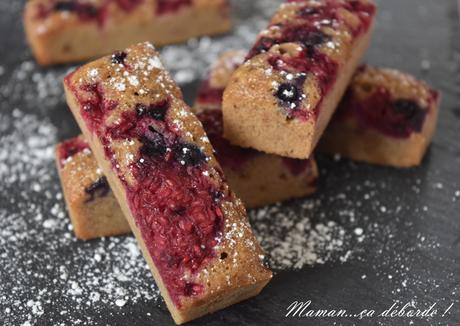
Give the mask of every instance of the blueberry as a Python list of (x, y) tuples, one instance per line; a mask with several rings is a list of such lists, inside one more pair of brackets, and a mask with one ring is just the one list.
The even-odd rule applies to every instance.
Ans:
[(309, 56), (312, 57), (315, 53), (315, 51), (316, 47), (320, 45), (325, 43), (329, 38), (329, 36), (320, 31), (317, 31), (313, 32), (309, 32), (302, 36), (301, 40), (302, 44), (306, 47)]
[(76, 9), (78, 13), (82, 18), (86, 18), (86, 19), (90, 18), (94, 18), (98, 16), (99, 14), (99, 9), (90, 4), (82, 4), (76, 7), (78, 8)]
[(220, 191), (216, 190), (214, 190), (210, 192), (211, 198), (212, 198), (214, 202), (219, 202), (223, 197), (224, 199), (224, 193)]
[(315, 46), (323, 44), (329, 37), (325, 34), (323, 32), (317, 31), (316, 32), (312, 32), (308, 33), (306, 37), (302, 40), (304, 45), (309, 46)]
[(138, 117), (142, 117), (148, 114), (151, 117), (156, 120), (161, 121), (165, 121), (166, 115), (169, 108), (169, 102), (168, 100), (164, 100), (157, 103), (148, 106), (144, 104), (136, 104), (136, 113)]
[(128, 53), (119, 51), (112, 54), (111, 59), (112, 63), (117, 64), (124, 64), (124, 62), (127, 56), (127, 54)]
[(155, 107), (154, 109), (149, 112), (151, 117), (155, 119), (155, 120), (164, 121), (165, 121), (165, 119), (167, 111), (167, 107)]
[(90, 202), (94, 200), (96, 197), (103, 197), (107, 195), (110, 189), (107, 180), (105, 176), (102, 176), (95, 182), (89, 186), (85, 188), (85, 193), (89, 195), (91, 197), (86, 200), (86, 202)]
[(426, 110), (422, 109), (415, 101), (411, 100), (403, 99), (393, 101), (392, 105), (393, 111), (404, 118), (405, 123), (402, 123), (415, 131), (419, 132), (422, 130), (426, 115)]
[(393, 107), (394, 111), (400, 114), (409, 119), (415, 116), (419, 110), (421, 110), (417, 103), (416, 102), (412, 100), (401, 99), (393, 102)]
[(73, 2), (64, 1), (60, 1), (56, 3), (55, 2), (54, 9), (56, 11), (74, 11), (78, 8), (76, 8), (76, 4)]
[(75, 1), (59, 1), (55, 3), (54, 7), (53, 7), (55, 11), (65, 11), (74, 12), (78, 14), (81, 18), (94, 18), (98, 16), (99, 12), (97, 8), (91, 4), (80, 3)]
[(186, 207), (185, 207), (182, 206), (178, 207), (174, 209), (173, 210), (174, 213), (179, 216), (183, 216), (185, 215), (187, 211)]
[(142, 146), (140, 150), (142, 154), (151, 157), (157, 156), (161, 156), (165, 155), (167, 148), (166, 142), (163, 136), (159, 133), (151, 126), (149, 125), (148, 130), (142, 138), (141, 137)]
[(261, 37), (257, 42), (248, 55), (248, 58), (250, 58), (261, 53), (268, 51), (276, 42), (274, 39), (266, 37)]
[(290, 107), (295, 106), (296, 102), (300, 101), (300, 94), (299, 90), (297, 86), (291, 83), (284, 83), (279, 86), (277, 91), (276, 93), (276, 97), (286, 106)]
[(301, 108), (301, 102), (305, 96), (303, 89), (306, 78), (306, 74), (300, 74), (294, 78), (290, 78), (287, 82), (280, 84), (278, 88), (274, 94), (274, 96), (278, 98), (279, 105), (281, 106), (289, 112), (292, 111), (297, 110)]
[(190, 144), (178, 144), (174, 150), (174, 156), (177, 161), (181, 164), (187, 166), (196, 166), (200, 164), (206, 160), (206, 156), (196, 145)]

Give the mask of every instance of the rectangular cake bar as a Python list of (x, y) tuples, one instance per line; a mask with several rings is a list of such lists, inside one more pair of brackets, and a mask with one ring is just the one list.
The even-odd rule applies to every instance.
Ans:
[(101, 237), (113, 236), (123, 234), (130, 233), (131, 229), (122, 212), (120, 207), (109, 186), (106, 178), (99, 167), (90, 149), (88, 144), (85, 139), (81, 136), (66, 141), (59, 144), (56, 149), (56, 157), (58, 170), (66, 203), (76, 237), (82, 240), (89, 240)]
[(230, 6), (228, 0), (75, 0), (29, 0), (25, 7), (24, 22), (27, 38), (38, 62), (44, 65), (64, 63), (80, 61), (101, 56), (142, 41), (151, 41), (157, 46), (181, 42), (194, 37), (218, 34), (229, 31), (231, 27)]
[(439, 108), (440, 97), (438, 93), (423, 82), (419, 81), (413, 77), (395, 70), (362, 66), (356, 73), (334, 116), (319, 143), (319, 151), (340, 155), (354, 160), (383, 165), (398, 167), (412, 167), (420, 164), (432, 139), (436, 127)]
[(64, 83), (68, 103), (115, 195), (141, 248), (174, 320), (179, 324), (215, 311), (258, 294), (271, 278), (272, 274), (262, 263), (263, 253), (250, 227), (243, 204), (230, 190), (223, 177), (223, 173), (213, 154), (213, 149), (199, 121), (182, 100), (181, 92), (164, 68), (153, 46), (149, 43), (143, 43), (85, 65), (67, 76)]
[(373, 1), (367, 0), (287, 0), (274, 15), (268, 28), (260, 33), (255, 45), (246, 57), (246, 62), (237, 69), (225, 90), (223, 100), (224, 136), (233, 144), (283, 156), (301, 159), (309, 158), (336, 108), (369, 43), (376, 9)]

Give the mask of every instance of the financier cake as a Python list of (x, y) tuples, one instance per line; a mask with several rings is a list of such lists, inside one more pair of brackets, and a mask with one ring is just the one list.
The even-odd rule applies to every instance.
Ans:
[(263, 253), (250, 227), (243, 204), (229, 188), (224, 180), (223, 173), (213, 154), (213, 149), (199, 121), (183, 101), (181, 92), (164, 68), (153, 46), (149, 43), (141, 43), (95, 61), (81, 67), (67, 76), (64, 82), (67, 101), (124, 213), (149, 265), (169, 309), (176, 323), (180, 324), (220, 309), (258, 294), (271, 278), (272, 274), (263, 264)]
[(425, 83), (420, 81), (409, 75), (395, 70), (366, 66), (362, 66), (357, 71), (347, 91), (329, 125), (319, 143), (319, 150), (327, 153), (338, 154), (351, 159), (370, 163), (398, 167), (412, 167), (420, 164), (432, 139), (436, 127), (440, 101), (439, 93)]
[(244, 147), (251, 147), (264, 152), (300, 159), (309, 158), (336, 108), (369, 43), (376, 9), (374, 2), (367, 0), (298, 0), (285, 2), (274, 15), (268, 28), (260, 33), (255, 44), (247, 56), (244, 64), (240, 66), (233, 75), (224, 93), (223, 105), (224, 135), (231, 143)]

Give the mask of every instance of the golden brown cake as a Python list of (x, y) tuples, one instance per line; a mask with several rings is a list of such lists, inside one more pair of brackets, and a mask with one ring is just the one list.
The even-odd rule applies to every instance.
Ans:
[(326, 0), (322, 1), (304, 0), (291, 1), (287, 0), (274, 15), (268, 28), (260, 33), (255, 45), (246, 57), (246, 62), (237, 69), (224, 92), (223, 106), (224, 126), (224, 136), (233, 144), (283, 156), (302, 159), (309, 158), (338, 104), (369, 43), (376, 8), (371, 0)]
[(80, 136), (61, 143), (56, 148), (56, 157), (58, 170), (66, 203), (76, 237), (82, 240), (89, 240), (97, 238), (130, 233), (131, 230), (109, 186), (106, 178), (97, 164), (87, 142)]
[(112, 189), (135, 235), (169, 309), (176, 323), (180, 324), (223, 308), (258, 294), (271, 278), (272, 274), (262, 263), (263, 253), (250, 227), (243, 204), (230, 190), (223, 177), (223, 173), (213, 154), (213, 149), (199, 121), (183, 101), (181, 92), (164, 68), (153, 46), (149, 43), (142, 43), (85, 65), (67, 76), (64, 83), (68, 103)]
[(25, 29), (29, 43), (39, 63), (45, 65), (80, 61), (101, 56), (143, 41), (151, 41), (157, 46), (181, 42), (193, 37), (217, 34), (227, 32), (231, 28), (230, 7), (228, 0), (31, 0), (26, 3), (24, 18)]
[(330, 153), (336, 153), (354, 160), (383, 165), (398, 167), (412, 167), (420, 164), (433, 136), (436, 127), (440, 100), (439, 94), (423, 82), (417, 80), (413, 77), (394, 70), (362, 66), (356, 73), (334, 116), (319, 143), (319, 150)]

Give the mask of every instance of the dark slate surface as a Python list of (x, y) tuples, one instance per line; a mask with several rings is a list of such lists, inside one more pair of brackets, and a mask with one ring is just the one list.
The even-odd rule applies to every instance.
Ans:
[[(454, 193), (460, 189), (460, 138), (460, 30), (456, 0), (382, 0), (375, 38), (367, 57), (368, 63), (398, 68), (424, 79), (442, 92), (443, 100), (438, 130), (432, 146), (421, 167), (404, 171), (357, 164), (320, 157), (321, 179), (319, 187), (322, 204), (318, 209), (317, 216), (324, 212), (327, 219), (334, 220), (352, 234), (357, 226), (363, 229), (367, 237), (350, 248), (356, 254), (345, 262), (335, 261), (295, 271), (279, 271), (269, 286), (257, 298), (196, 321), (191, 325), (333, 325), (437, 325), (460, 325), (460, 197), (457, 201)], [(448, 315), (425, 319), (398, 318), (394, 319), (376, 318), (361, 320), (355, 318), (329, 319), (288, 319), (284, 317), (286, 308), (293, 300), (312, 300), (314, 309), (347, 309), (354, 314), (366, 308), (381, 312), (390, 307), (394, 300), (399, 300), (400, 304), (414, 300), (422, 310), (437, 301), (441, 310), (455, 303)], [(0, 64), (6, 71), (0, 78), (0, 83), (6, 83), (10, 72), (31, 55), (25, 44), (20, 20), (21, 0), (16, 4), (0, 5)], [(125, 325), (172, 325), (170, 316), (163, 304), (155, 305), (149, 302), (141, 302), (135, 305), (126, 305), (122, 314), (112, 306), (95, 312), (91, 310), (69, 312), (75, 316), (91, 315), (92, 324)], [(59, 129), (60, 140), (76, 134), (78, 130), (62, 100), (52, 115), (17, 98), (11, 98), (4, 94), (0, 104), (3, 113), (12, 111), (13, 106), (27, 112), (33, 112), (40, 117), (48, 116)], [(37, 325), (72, 324), (66, 316), (60, 316), (59, 301), (66, 300), (58, 290), (54, 295), (55, 305), (46, 305), (44, 315), (37, 319)], [(376, 191), (373, 200), (363, 201), (354, 221), (346, 220), (339, 212), (359, 201), (370, 190)], [(3, 315), (9, 301), (0, 301), (0, 324), (17, 325), (24, 321), (19, 311), (14, 317)], [(0, 265), (1, 282), (8, 288), (8, 282), (15, 283), (14, 273), (7, 274)], [(192, 83), (183, 87), (189, 102), (193, 99), (193, 93), (196, 86)], [(5, 197), (0, 202), (2, 212), (10, 210)], [(333, 199), (342, 193), (348, 194), (346, 203)], [(366, 179), (375, 182), (371, 190), (363, 189)], [(286, 209), (295, 209), (299, 202), (285, 204)], [(47, 249), (24, 246), (22, 250), (43, 250)], [(396, 213), (397, 202), (403, 206), (402, 211)], [(52, 288), (54, 283), (45, 279), (45, 284)], [(389, 210), (384, 215), (380, 206), (384, 206)], [(55, 257), (55, 263), (59, 264), (60, 257)], [(415, 183), (420, 191), (413, 191)], [(62, 250), (63, 255), (72, 248)], [(10, 293), (0, 293), (8, 298)], [(52, 175), (58, 181), (53, 170)]]

